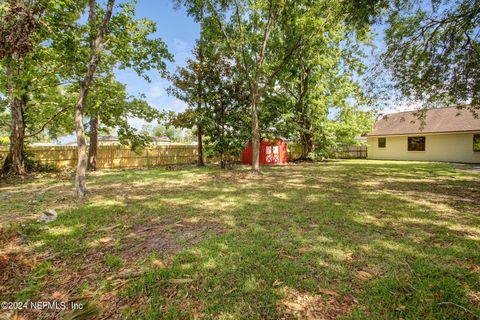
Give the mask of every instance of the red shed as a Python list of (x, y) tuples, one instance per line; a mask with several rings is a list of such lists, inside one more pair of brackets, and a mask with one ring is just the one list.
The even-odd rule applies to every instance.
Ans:
[[(259, 160), (261, 165), (266, 164), (287, 164), (287, 144), (281, 139), (276, 139), (274, 140), (260, 140), (260, 158)], [(252, 160), (253, 154), (251, 141), (247, 147), (243, 150), (242, 159), (243, 164), (252, 164)]]

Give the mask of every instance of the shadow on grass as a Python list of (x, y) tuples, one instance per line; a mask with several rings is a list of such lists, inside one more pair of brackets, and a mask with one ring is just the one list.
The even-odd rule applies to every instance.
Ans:
[[(94, 275), (85, 281), (91, 287), (99, 287), (108, 275), (119, 271), (109, 269), (104, 262), (106, 254), (121, 257), (126, 268), (146, 267), (147, 273), (131, 281), (117, 297), (120, 305), (117, 312), (128, 318), (141, 319), (206, 317), (274, 319), (280, 317), (300, 317), (320, 312), (330, 318), (342, 316), (356, 318), (475, 318), (472, 314), (448, 302), (462, 306), (474, 313), (480, 312), (475, 296), (479, 291), (478, 259), (480, 232), (478, 181), (474, 176), (453, 171), (445, 164), (352, 161), (267, 168), (262, 176), (251, 175), (245, 170), (226, 172), (209, 169), (198, 169), (169, 172), (154, 170), (108, 173), (95, 178), (92, 184), (96, 201), (62, 212), (60, 218), (44, 231), (39, 224), (29, 225), (27, 232), (31, 243), (54, 258), (54, 269), (60, 277), (67, 269), (83, 276), (87, 271)], [(288, 300), (292, 293), (315, 296), (316, 306)], [(148, 263), (153, 259), (171, 259), (165, 267), (157, 268)], [(97, 265), (85, 269), (85, 261), (93, 261)], [(38, 294), (59, 289), (43, 287)], [(319, 310), (318, 299), (326, 301)], [(327, 309), (342, 306), (333, 313)], [(81, 290), (82, 281), (73, 290)]]

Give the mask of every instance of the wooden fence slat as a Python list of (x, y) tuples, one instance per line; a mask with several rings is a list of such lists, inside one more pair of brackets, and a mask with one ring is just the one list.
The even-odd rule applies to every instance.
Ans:
[[(98, 146), (97, 164), (98, 168), (123, 168), (146, 167), (164, 165), (172, 165), (191, 164), (196, 162), (197, 158), (197, 147), (193, 145), (176, 145), (152, 146), (136, 152), (127, 147), (115, 145), (115, 146)], [(57, 146), (47, 147), (39, 146), (37, 147), (27, 147), (27, 150), (32, 151), (33, 155), (33, 159), (46, 164), (54, 164), (60, 168), (75, 168), (77, 160), (77, 150), (76, 146)], [(350, 158), (366, 158), (367, 154), (367, 146), (342, 147), (337, 153), (337, 157), (341, 158), (345, 157)], [(302, 145), (292, 144), (288, 146), (288, 161), (292, 161), (299, 158), (302, 152)], [(8, 153), (8, 147), (0, 147), (0, 162), (5, 158)], [(232, 160), (240, 161), (241, 157), (239, 156)]]

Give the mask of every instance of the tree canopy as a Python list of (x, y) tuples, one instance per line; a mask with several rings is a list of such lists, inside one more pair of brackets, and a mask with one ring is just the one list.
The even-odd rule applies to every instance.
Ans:
[(388, 14), (386, 34), (386, 51), (383, 55), (383, 66), (390, 71), (394, 82), (394, 88), (400, 91), (403, 96), (410, 100), (421, 103), (424, 108), (454, 105), (468, 108), (474, 112), (478, 112), (480, 100), (480, 80), (478, 76), (480, 69), (480, 2), (473, 0), (451, 1), (432, 0), (415, 2), (405, 1), (392, 7)]

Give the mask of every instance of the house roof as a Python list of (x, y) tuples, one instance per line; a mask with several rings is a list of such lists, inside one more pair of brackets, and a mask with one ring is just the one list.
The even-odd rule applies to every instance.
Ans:
[(100, 141), (118, 141), (119, 139), (117, 137), (111, 136), (99, 136), (98, 139)]
[(473, 131), (480, 131), (480, 118), (475, 118), (471, 111), (465, 109), (461, 110), (454, 107), (447, 107), (443, 108), (431, 109), (426, 111), (425, 122), (422, 128), (422, 122), (415, 113), (414, 111), (395, 113), (386, 115), (375, 123), (373, 131), (368, 134), (368, 136), (398, 135), (409, 134), (442, 133), (464, 132)]
[(152, 137), (153, 142), (154, 141), (161, 142), (170, 142), (170, 138), (167, 136), (156, 136)]

